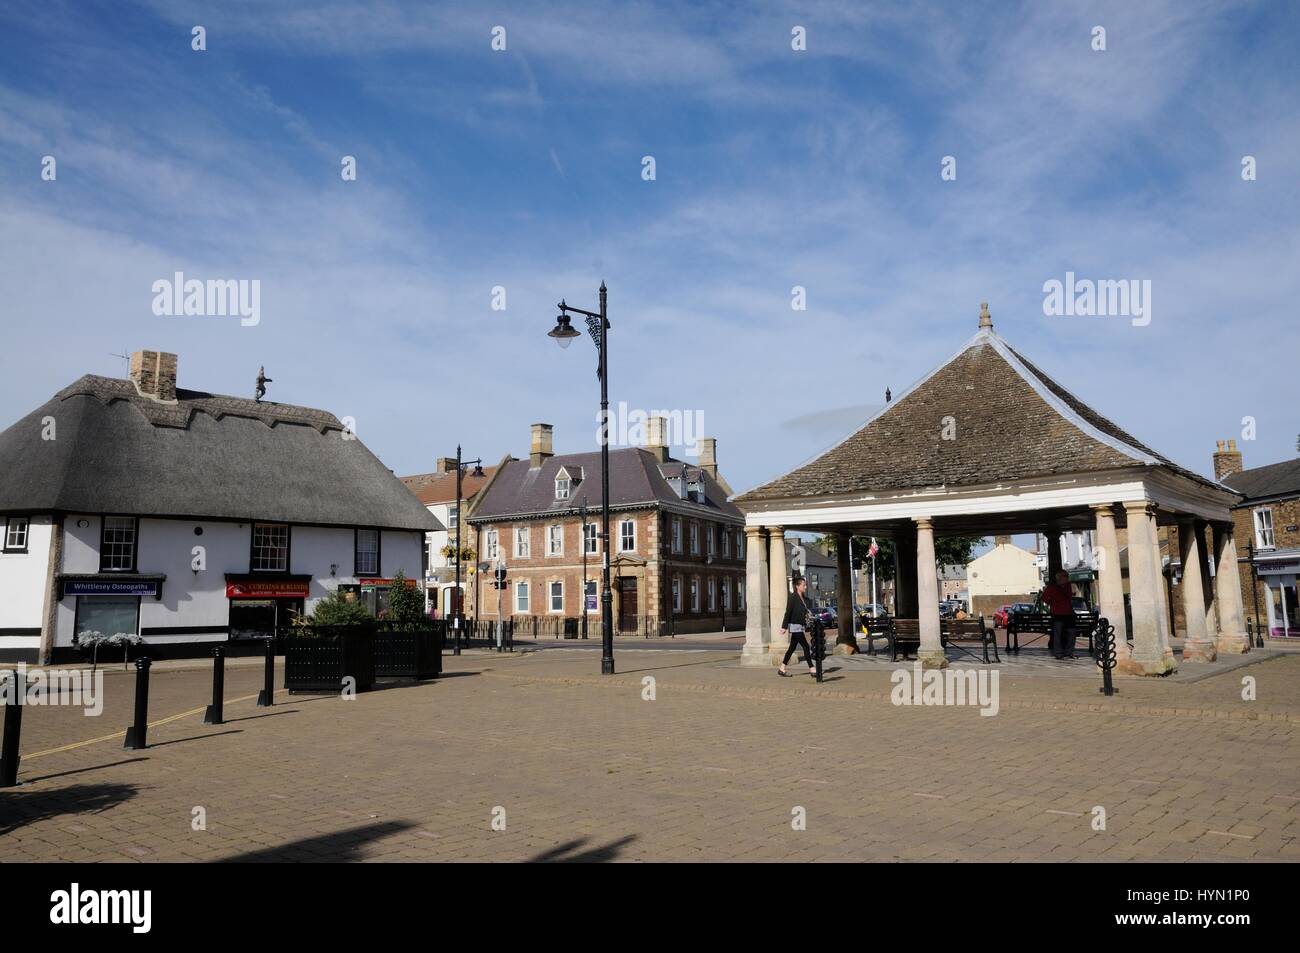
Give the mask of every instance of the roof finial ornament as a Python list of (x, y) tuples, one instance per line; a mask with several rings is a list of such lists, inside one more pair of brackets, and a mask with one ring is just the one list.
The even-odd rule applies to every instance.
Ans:
[(988, 310), (988, 302), (981, 302), (981, 311), (979, 317), (979, 325), (980, 329), (987, 329), (992, 330), (992, 321), (991, 316)]
[(256, 384), (256, 388), (255, 401), (260, 403), (266, 392), (266, 384), (274, 380), (265, 376), (264, 366), (260, 366)]

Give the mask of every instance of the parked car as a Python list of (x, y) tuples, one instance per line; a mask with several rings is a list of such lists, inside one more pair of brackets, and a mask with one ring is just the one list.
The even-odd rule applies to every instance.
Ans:
[(995, 627), (1007, 627), (1011, 611), (1013, 606), (1008, 604), (1000, 607), (993, 614), (993, 623)]
[(837, 626), (836, 613), (834, 609), (830, 607), (823, 607), (818, 609), (814, 610), (814, 614), (824, 627), (832, 628)]

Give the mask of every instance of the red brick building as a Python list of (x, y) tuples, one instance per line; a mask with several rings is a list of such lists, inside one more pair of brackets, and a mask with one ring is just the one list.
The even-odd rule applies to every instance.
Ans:
[[(742, 513), (727, 500), (729, 489), (717, 469), (715, 440), (703, 438), (698, 463), (688, 463), (669, 456), (662, 420), (650, 420), (648, 447), (610, 448), (611, 580), (615, 625), (620, 634), (660, 635), (742, 628), (744, 616), (744, 538)], [(473, 530), (480, 571), (474, 576), (476, 617), (486, 620), (504, 616), (516, 618), (520, 633), (535, 625), (547, 634), (586, 613), (590, 638), (599, 637), (601, 616), (599, 594), (604, 544), (601, 534), (601, 460), (599, 451), (555, 456), (550, 424), (533, 424), (530, 458), (504, 462), (483, 490), (466, 522)], [(502, 591), (494, 589), (492, 568), (504, 562), (509, 585)], [(586, 527), (579, 511), (586, 504)]]

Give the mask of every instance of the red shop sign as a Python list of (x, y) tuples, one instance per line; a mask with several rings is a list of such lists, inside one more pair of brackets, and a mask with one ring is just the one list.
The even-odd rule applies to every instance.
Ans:
[(253, 598), (279, 597), (304, 598), (309, 595), (309, 583), (305, 581), (248, 580), (241, 581), (227, 581), (226, 594), (228, 598), (248, 597)]

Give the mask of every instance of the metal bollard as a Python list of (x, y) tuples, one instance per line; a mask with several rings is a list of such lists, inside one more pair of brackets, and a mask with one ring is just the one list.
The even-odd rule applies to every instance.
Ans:
[(818, 683), (823, 682), (823, 659), (825, 651), (825, 632), (821, 623), (818, 621), (813, 623), (813, 638), (811, 648), (815, 666), (815, 678)]
[(207, 707), (203, 720), (203, 724), (218, 725), (224, 724), (223, 715), (224, 668), (225, 655), (224, 647), (219, 645), (213, 648), (213, 676), (212, 699), (211, 704)]
[(0, 788), (16, 786), (20, 757), (19, 753), (23, 704), (26, 689), (25, 678), (16, 670), (11, 673), (10, 692), (6, 700), (2, 755), (0, 753)]
[(257, 707), (273, 707), (275, 650), (274, 637), (266, 639), (265, 675), (264, 687), (259, 693), (256, 704)]
[(147, 739), (149, 676), (151, 661), (148, 657), (142, 657), (136, 660), (135, 701), (134, 724), (128, 727), (123, 748), (134, 750), (147, 749)]
[(1116, 652), (1114, 634), (1114, 627), (1104, 618), (1099, 618), (1096, 632), (1097, 650), (1096, 664), (1102, 669), (1103, 677), (1103, 685), (1099, 688), (1099, 692), (1107, 696), (1111, 696), (1119, 692), (1113, 685), (1112, 672), (1116, 665)]

